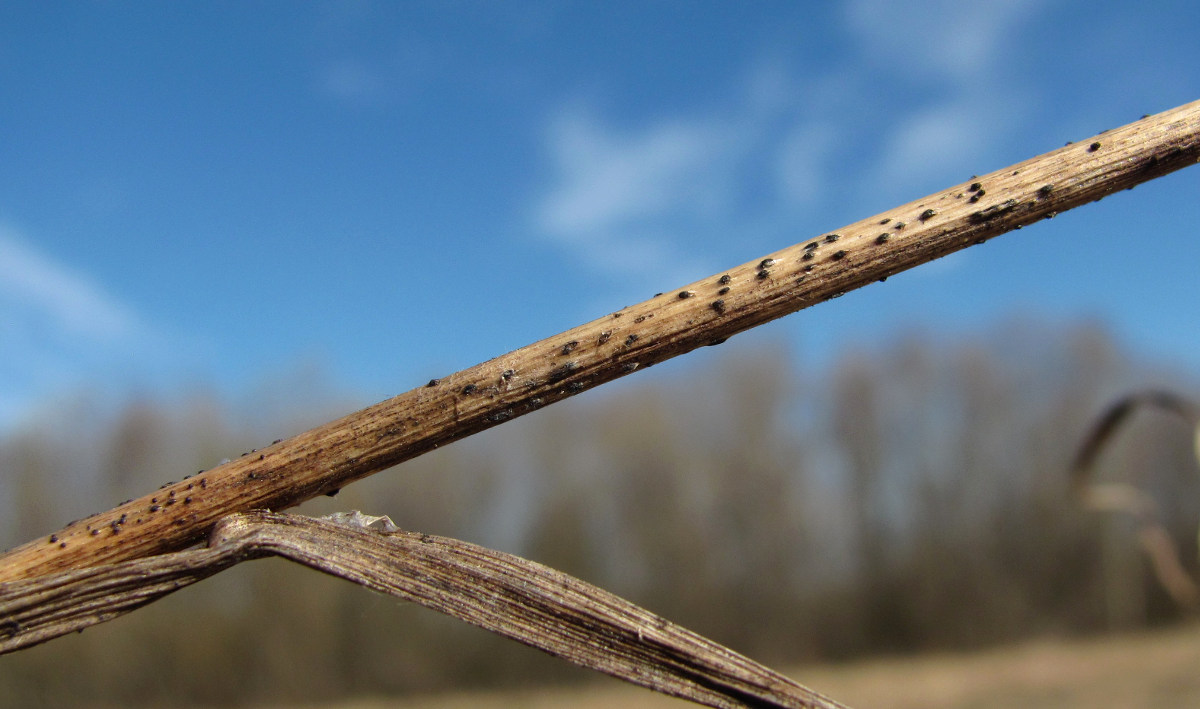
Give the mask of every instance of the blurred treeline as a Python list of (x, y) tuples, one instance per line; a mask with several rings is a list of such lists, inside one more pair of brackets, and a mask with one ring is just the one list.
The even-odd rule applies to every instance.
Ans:
[[(967, 648), (1041, 634), (1072, 634), (1171, 621), (1179, 616), (1140, 558), (1129, 521), (1080, 510), (1068, 493), (1065, 471), (1087, 427), (1113, 398), (1150, 385), (1193, 393), (1190, 380), (1130, 359), (1101, 328), (1011, 324), (969, 341), (946, 342), (913, 333), (885, 348), (848, 351), (824, 367), (807, 367), (785, 348), (758, 337), (666, 365), (435, 452), (300, 508), (314, 514), (353, 509), (390, 516), (404, 528), (455, 536), (531, 557), (591, 581), (770, 664), (846, 658), (867, 653)], [(0, 659), (0, 706), (160, 706), (317, 702), (328, 698), (571, 679), (584, 674), (555, 660), (425, 611), (279, 560), (249, 562), (119, 620)], [(76, 518), (354, 408), (325, 399), (297, 405), (277, 386), (258, 395), (252, 416), (203, 396), (177, 401), (138, 400), (115, 414), (73, 405), (0, 441), (0, 540), (10, 547)], [(1104, 457), (1100, 476), (1135, 475), (1158, 498), (1190, 569), (1196, 567), (1200, 485), (1186, 427), (1165, 415), (1143, 414)]]

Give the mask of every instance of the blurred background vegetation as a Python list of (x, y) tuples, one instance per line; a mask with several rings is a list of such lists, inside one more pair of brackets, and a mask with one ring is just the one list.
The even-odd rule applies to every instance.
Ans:
[[(419, 458), (301, 508), (311, 514), (353, 509), (390, 516), (403, 528), (454, 536), (519, 554), (570, 571), (766, 663), (836, 660), (871, 654), (976, 648), (1033, 636), (1082, 634), (1173, 622), (1181, 618), (1140, 557), (1129, 521), (1081, 510), (1069, 495), (1066, 472), (1077, 444), (1107, 404), (1128, 391), (1154, 385), (1194, 395), (1196, 383), (1184, 374), (1128, 356), (1103, 328), (1012, 321), (971, 339), (947, 341), (915, 331), (878, 350), (850, 349), (829, 364), (811, 368), (784, 346), (761, 336), (663, 366)], [(0, 659), (0, 706), (242, 705), (571, 680), (589, 675), (543, 655), (434, 614), (276, 559), (245, 564), (114, 622)], [(368, 403), (340, 400), (303, 371), (232, 404), (199, 393), (183, 401), (142, 398), (111, 412), (82, 395), (0, 440), (0, 541), (10, 547), (60, 525)], [(1098, 477), (1135, 475), (1159, 502), (1190, 569), (1196, 571), (1200, 486), (1187, 428), (1171, 417), (1145, 413), (1104, 454)]]

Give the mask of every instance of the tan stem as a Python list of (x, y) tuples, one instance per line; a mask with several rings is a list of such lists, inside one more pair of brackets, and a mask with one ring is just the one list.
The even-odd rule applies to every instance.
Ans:
[(737, 333), (974, 244), (1192, 164), (1200, 158), (1200, 102), (1193, 102), (960, 184), (722, 272), (433, 382), (88, 518), (16, 548), (0, 558), (0, 581), (179, 550), (203, 538), (218, 519), (241, 510), (286, 508), (443, 445), (696, 348), (718, 343)]

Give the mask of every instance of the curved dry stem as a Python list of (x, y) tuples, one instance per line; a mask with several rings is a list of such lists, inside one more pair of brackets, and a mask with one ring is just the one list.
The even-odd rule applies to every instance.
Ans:
[(116, 617), (247, 559), (275, 555), (446, 614), (583, 666), (664, 693), (714, 707), (780, 707), (831, 709), (843, 706), (764, 666), (597, 587), (537, 563), (458, 540), (399, 530), (385, 524), (369, 526), (380, 519), (353, 515), (345, 523), (288, 514), (257, 512), (229, 516), (215, 527), (207, 547), (5, 584), (0, 591), (0, 653), (14, 651)]
[(1137, 411), (1148, 408), (1159, 409), (1177, 415), (1193, 428), (1197, 462), (1200, 463), (1200, 405), (1169, 391), (1149, 390), (1128, 395), (1113, 403), (1097, 420), (1079, 448), (1070, 470), (1071, 485), (1084, 507), (1099, 511), (1121, 512), (1132, 516), (1138, 523), (1138, 540), (1150, 560), (1157, 579), (1179, 607), (1189, 611), (1200, 611), (1200, 587), (1183, 566), (1178, 547), (1160, 520), (1159, 508), (1152, 497), (1131, 482), (1097, 482), (1092, 479), (1095, 463), (1102, 451)]

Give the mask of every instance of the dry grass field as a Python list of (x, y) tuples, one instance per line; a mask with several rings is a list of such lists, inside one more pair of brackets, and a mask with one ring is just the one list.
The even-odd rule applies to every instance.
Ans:
[[(1194, 625), (1162, 631), (1078, 641), (1047, 640), (978, 653), (880, 660), (796, 668), (792, 675), (803, 682), (858, 709), (1078, 709), (1104, 707), (1127, 709), (1163, 709), (1200, 707), (1200, 626)], [(360, 700), (321, 709), (548, 709), (555, 706), (573, 709), (684, 707), (691, 705), (611, 681), (602, 681), (586, 688), (512, 692), (451, 694), (404, 700)]]

